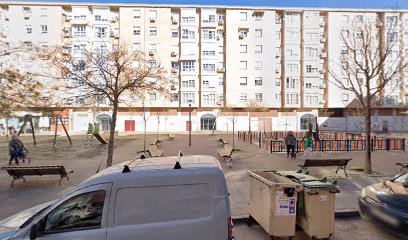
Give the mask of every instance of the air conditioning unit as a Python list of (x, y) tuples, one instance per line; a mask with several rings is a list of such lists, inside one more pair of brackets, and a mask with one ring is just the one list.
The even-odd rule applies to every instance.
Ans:
[(240, 34), (239, 37), (239, 39), (242, 39), (240, 40), (244, 39), (245, 36), (242, 34)]
[(324, 27), (325, 26), (325, 22), (320, 22), (319, 25), (320, 27)]
[(171, 86), (171, 90), (174, 91), (176, 90), (176, 86), (174, 84)]
[(325, 104), (327, 102), (325, 100), (321, 100), (320, 103), (321, 104)]
[(381, 22), (377, 22), (376, 26), (377, 24), (377, 27), (382, 27), (383, 25), (383, 23)]
[(149, 51), (149, 55), (152, 56), (155, 54), (155, 51)]
[(275, 71), (278, 75), (280, 73), (280, 69), (276, 69)]
[(216, 40), (220, 40), (221, 39), (219, 35), (218, 37), (217, 35)]
[(222, 73), (224, 73), (225, 72), (225, 68), (219, 68), (218, 67), (217, 72)]
[(320, 55), (321, 58), (326, 58), (327, 57), (327, 53), (326, 52), (322, 52)]
[(326, 42), (326, 38), (322, 38), (320, 41), (321, 43), (325, 43)]
[(171, 57), (176, 57), (177, 55), (178, 54), (174, 51), (172, 52), (171, 53)]
[(321, 74), (324, 74), (325, 73), (325, 69), (323, 69), (319, 70), (320, 75)]
[(120, 37), (119, 36), (119, 34), (115, 31), (110, 31), (110, 36), (116, 38)]
[(113, 18), (112, 16), (111, 22), (114, 23), (119, 20), (119, 16), (114, 16)]
[(325, 89), (326, 88), (326, 84), (321, 84), (320, 87), (320, 89)]
[(224, 21), (223, 20), (219, 20), (218, 23), (219, 26), (223, 26), (224, 25)]
[(177, 24), (178, 23), (178, 19), (176, 17), (172, 17), (172, 24)]
[(178, 69), (176, 68), (172, 68), (171, 72), (173, 73), (177, 73), (178, 71)]
[(150, 18), (150, 22), (153, 23), (156, 21), (156, 18)]

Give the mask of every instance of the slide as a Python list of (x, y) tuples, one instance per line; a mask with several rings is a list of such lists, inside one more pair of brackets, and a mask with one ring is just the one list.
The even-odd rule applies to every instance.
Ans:
[(104, 144), (108, 144), (107, 140), (104, 137), (104, 136), (99, 133), (99, 124), (95, 123), (94, 126), (93, 132), (92, 134), (100, 143)]

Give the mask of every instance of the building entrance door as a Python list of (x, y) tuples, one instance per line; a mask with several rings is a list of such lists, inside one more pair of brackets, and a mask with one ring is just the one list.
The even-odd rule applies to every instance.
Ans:
[(216, 130), (216, 117), (210, 114), (205, 114), (205, 115), (201, 117), (201, 130)]
[(134, 132), (135, 130), (135, 120), (125, 120), (125, 131), (128, 132)]

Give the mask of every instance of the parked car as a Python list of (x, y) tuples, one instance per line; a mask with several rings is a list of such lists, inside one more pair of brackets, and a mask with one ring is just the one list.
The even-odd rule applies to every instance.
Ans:
[(73, 239), (102, 240), (152, 239), (197, 240), (232, 240), (232, 224), (228, 192), (225, 178), (219, 163), (213, 156), (199, 156), (169, 157), (142, 159), (118, 164), (104, 170), (85, 181), (74, 190), (58, 200), (27, 210), (0, 222), (0, 239), (48, 239), (69, 240)]
[(388, 231), (404, 239), (408, 239), (408, 173), (398, 175), (393, 179), (369, 186), (363, 189), (359, 198), (360, 213), (362, 217), (371, 221), (375, 224), (387, 231)]

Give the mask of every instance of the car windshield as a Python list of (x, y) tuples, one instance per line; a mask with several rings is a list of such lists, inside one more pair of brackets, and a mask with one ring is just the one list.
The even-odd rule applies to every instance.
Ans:
[(395, 179), (394, 178), (394, 182), (399, 183), (406, 185), (408, 185), (408, 173), (404, 174), (400, 176)]
[(23, 211), (9, 217), (1, 221), (0, 222), (0, 226), (8, 228), (22, 228), (26, 226), (36, 217), (46, 210), (53, 202), (48, 202), (43, 204), (42, 204)]

